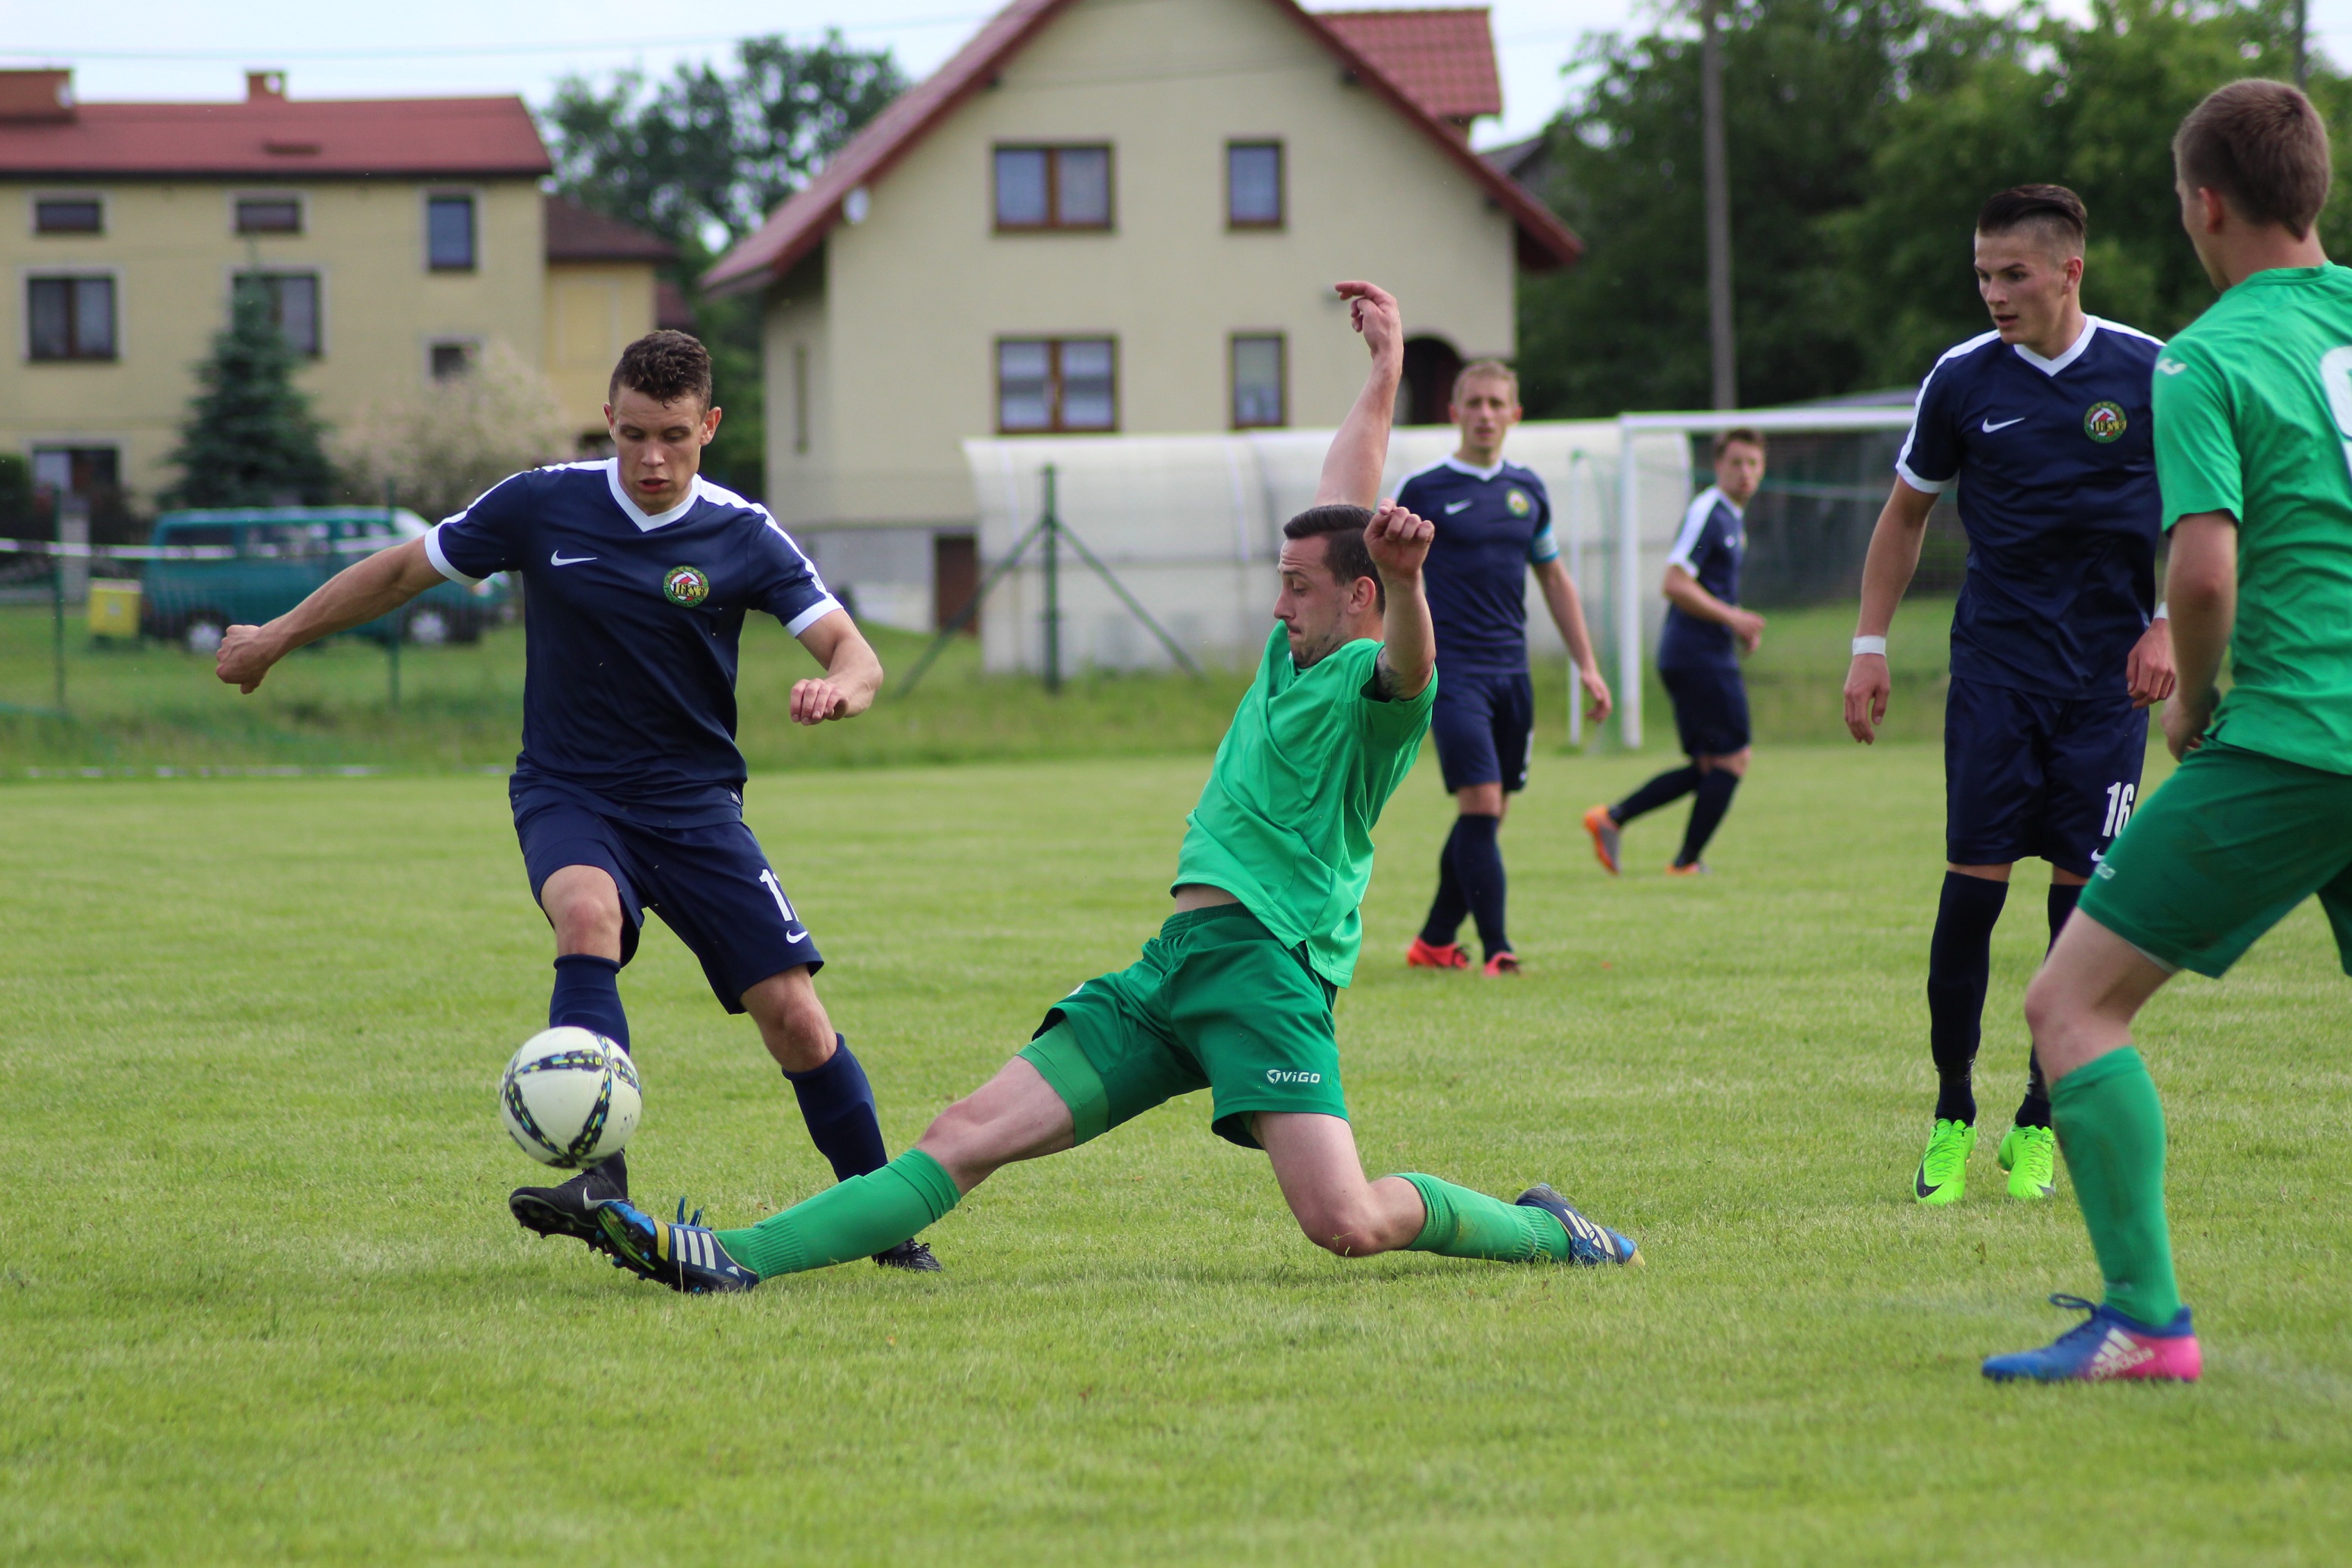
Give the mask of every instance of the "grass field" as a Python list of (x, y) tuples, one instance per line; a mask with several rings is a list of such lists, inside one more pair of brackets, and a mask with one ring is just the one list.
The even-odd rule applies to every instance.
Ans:
[[(2346, 984), (2307, 906), (2221, 985), (2185, 980), (2149, 1008), (2142, 1040), (2172, 1112), (2174, 1230), (2209, 1361), (2197, 1388), (1991, 1388), (1975, 1363), (2066, 1326), (2041, 1295), (2098, 1283), (2071, 1200), (2029, 1208), (2003, 1199), (1987, 1141), (1963, 1207), (1923, 1212), (1905, 1195), (1929, 1110), (1921, 974), (1940, 862), (1938, 755), (1917, 745), (1765, 751), (1698, 885), (1662, 880), (1681, 814), (1630, 834), (1635, 874), (1612, 885), (1592, 866), (1573, 816), (1646, 773), (1643, 758), (1544, 758), (1506, 837), (1525, 978), (1505, 983), (1401, 969), (1450, 810), (1424, 766), (1389, 813), (1360, 983), (1339, 1005), (1349, 1095), (1370, 1168), (1428, 1170), (1507, 1194), (1545, 1178), (1643, 1244), (1646, 1270), (1598, 1273), (1396, 1256), (1351, 1265), (1310, 1249), (1286, 1218), (1263, 1162), (1210, 1135), (1205, 1095), (1173, 1103), (1087, 1149), (1001, 1175), (933, 1230), (942, 1276), (845, 1268), (725, 1300), (683, 1300), (512, 1227), (501, 1194), (534, 1172), (499, 1131), (490, 1090), (503, 1058), (543, 1018), (549, 943), (525, 891), (499, 780), (475, 776), (15, 784), (1, 791), (0, 1096), (0, 1561), (133, 1563), (1889, 1563), (1990, 1555), (2051, 1563), (2340, 1563), (2352, 1532), (2352, 1305), (2347, 1305)], [(822, 987), (876, 1079), (893, 1147), (1003, 1058), (1070, 984), (1127, 961), (1154, 924), (1202, 756), (818, 773), (754, 780), (750, 815), (833, 961)], [(747, 1025), (719, 1013), (685, 952), (656, 931), (625, 981), (649, 1100), (631, 1163), (644, 1194), (689, 1194), (726, 1224), (761, 1215), (826, 1179)], [(1982, 1094), (1997, 1122), (2022, 1079), (2018, 994), (2040, 946), (2041, 878), (2026, 876), (1999, 935)]]
[[(279, 666), (256, 695), (242, 699), (212, 679), (211, 661), (170, 645), (109, 646), (69, 626), (66, 675), (68, 721), (10, 710), (51, 707), (54, 689), (51, 615), (44, 607), (0, 606), (0, 778), (44, 768), (157, 769), (364, 766), (404, 771), (474, 769), (511, 763), (522, 717), (523, 633), (519, 626), (492, 631), (478, 646), (403, 649), (400, 706), (392, 707), (385, 653), (374, 644), (343, 637), (302, 651)], [(742, 748), (755, 771), (1094, 755), (1192, 754), (1213, 751), (1249, 672), (1215, 668), (1206, 678), (1077, 673), (1059, 698), (1045, 696), (1036, 679), (983, 677), (975, 643), (961, 638), (910, 698), (904, 682), (929, 639), (880, 628), (869, 632), (896, 682), (860, 723), (799, 731), (787, 721), (789, 689), (816, 667), (770, 617), (753, 616), (745, 626), (739, 696)], [(1850, 605), (1774, 613), (1764, 649), (1747, 668), (1759, 735), (1769, 741), (1825, 741), (1839, 738), (1838, 699), (1854, 615)], [(1906, 606), (1893, 651), (1900, 702), (1890, 719), (1894, 734), (1928, 740), (1938, 736), (1949, 603), (1926, 599)], [(1538, 744), (1557, 751), (1567, 743), (1564, 664), (1547, 660), (1537, 668)], [(1649, 711), (1662, 743), (1672, 741), (1670, 713), (1652, 675)]]

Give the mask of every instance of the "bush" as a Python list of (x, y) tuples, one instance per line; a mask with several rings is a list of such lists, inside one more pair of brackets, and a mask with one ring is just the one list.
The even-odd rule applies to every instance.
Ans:
[(437, 381), (418, 395), (375, 404), (347, 426), (339, 447), (348, 485), (370, 503), (383, 498), (388, 483), (398, 502), (434, 519), (457, 512), (508, 475), (572, 456), (572, 432), (545, 376), (502, 341), (493, 341), (467, 373)]

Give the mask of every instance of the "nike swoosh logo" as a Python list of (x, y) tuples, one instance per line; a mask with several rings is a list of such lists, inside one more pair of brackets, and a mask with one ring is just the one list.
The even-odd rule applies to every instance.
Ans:
[(2104, 858), (2103, 851), (2095, 850), (2090, 853), (2090, 858), (2095, 865), (2101, 863)]
[(787, 930), (786, 938), (788, 942), (794, 943), (806, 940), (809, 934), (803, 928), (800, 930)]
[(1940, 1185), (1931, 1186), (1925, 1182), (1924, 1165), (1915, 1173), (1915, 1194), (1916, 1197), (1923, 1199), (1929, 1197), (1940, 1190)]
[(559, 551), (551, 553), (551, 566), (561, 566), (594, 561), (599, 558), (589, 556), (566, 557)]
[(2021, 421), (2022, 416), (1995, 424), (1988, 418), (1982, 422), (1980, 427), (1983, 433), (1990, 434), (1998, 432)]
[(1471, 505), (1472, 501), (1467, 499), (1446, 504), (1444, 509), (1445, 515), (1451, 515), (1456, 513)]

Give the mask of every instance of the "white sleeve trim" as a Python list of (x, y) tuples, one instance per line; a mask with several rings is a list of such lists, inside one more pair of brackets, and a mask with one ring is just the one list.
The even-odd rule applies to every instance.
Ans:
[(1905, 454), (1896, 460), (1895, 470), (1901, 480), (1921, 493), (1939, 495), (1950, 489), (1957, 479), (1957, 474), (1952, 478), (1940, 480), (1933, 480), (1923, 478), (1911, 468), (1907, 461), (1909, 441), (1906, 437)]
[(802, 612), (785, 624), (788, 633), (796, 637), (816, 622), (831, 613), (843, 609), (841, 603), (828, 593), (815, 604)]
[(1710, 486), (1691, 502), (1667, 560), (1668, 566), (1679, 566), (1696, 575), (1693, 556), (1719, 497), (1719, 492)]
[(450, 563), (444, 551), (439, 537), (441, 531), (452, 519), (435, 525), (425, 536), (425, 548), (430, 563), (445, 579), (470, 588), (484, 580), (464, 574)]

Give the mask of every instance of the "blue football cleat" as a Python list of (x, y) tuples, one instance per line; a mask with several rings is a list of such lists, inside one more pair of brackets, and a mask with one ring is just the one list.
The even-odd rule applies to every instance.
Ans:
[(1566, 1229), (1570, 1247), (1570, 1262), (1582, 1266), (1596, 1266), (1605, 1263), (1643, 1266), (1645, 1262), (1633, 1239), (1609, 1228), (1594, 1224), (1570, 1206), (1559, 1194), (1547, 1184), (1538, 1184), (1516, 1199), (1517, 1205), (1539, 1208), (1552, 1215)]
[(2201, 1373), (2201, 1352), (2193, 1331), (2189, 1308), (2183, 1306), (2166, 1328), (2155, 1330), (2079, 1297), (2060, 1293), (2049, 1297), (2052, 1305), (2089, 1313), (2085, 1321), (2042, 1349), (1988, 1358), (1982, 1364), (1983, 1374), (1990, 1380), (2052, 1382), (2126, 1380), (2197, 1381)]
[(657, 1221), (638, 1210), (624, 1198), (592, 1201), (591, 1208), (616, 1266), (688, 1294), (750, 1291), (760, 1283), (759, 1276), (732, 1260), (712, 1232), (700, 1225), (701, 1210), (688, 1222), (681, 1198), (676, 1222)]

